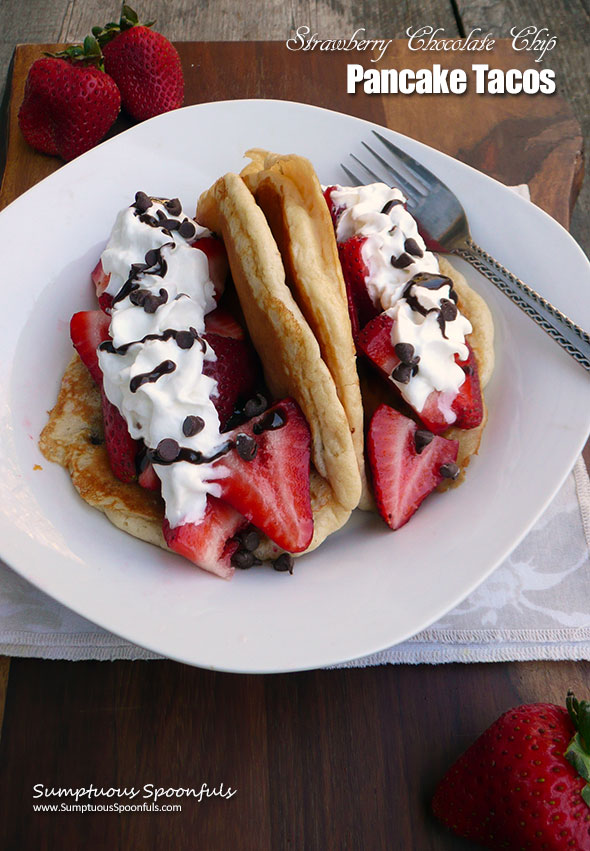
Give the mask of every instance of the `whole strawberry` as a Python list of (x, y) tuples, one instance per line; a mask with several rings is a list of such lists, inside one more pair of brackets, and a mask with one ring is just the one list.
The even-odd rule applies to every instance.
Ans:
[(104, 137), (116, 119), (120, 109), (120, 95), (114, 80), (92, 62), (100, 60), (100, 50), (95, 40), (89, 37), (84, 44), (70, 47), (64, 53), (35, 60), (30, 69), (26, 81), (24, 98), (18, 114), (19, 125), (26, 141), (34, 148), (47, 154), (58, 155), (68, 161), (90, 149)]
[(567, 699), (568, 710), (552, 704), (525, 705), (506, 712), (458, 759), (439, 784), (433, 799), (433, 813), (456, 833), (492, 849), (533, 849), (589, 851), (590, 847), (590, 752), (590, 702), (576, 700), (570, 692)]
[(108, 23), (103, 30), (99, 27), (93, 28), (93, 33), (97, 38), (103, 50), (106, 71), (116, 82), (120, 90), (123, 108), (135, 119), (143, 120), (182, 106), (184, 94), (184, 83), (179, 55), (173, 45), (162, 35), (150, 29), (153, 21), (143, 25), (139, 23), (137, 14), (128, 5), (123, 5), (119, 24)]

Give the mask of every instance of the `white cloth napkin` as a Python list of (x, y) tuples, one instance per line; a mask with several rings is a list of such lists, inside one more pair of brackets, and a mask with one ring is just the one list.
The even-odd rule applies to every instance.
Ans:
[[(343, 666), (366, 666), (379, 664), (469, 662), (543, 659), (590, 659), (590, 481), (581, 457), (553, 502), (523, 542), (497, 570), (462, 603), (433, 626), (406, 642), (373, 655), (349, 662)], [(152, 659), (163, 658), (103, 630), (47, 596), (0, 562), (0, 655), (75, 660)], [(528, 198), (528, 187), (514, 188)]]

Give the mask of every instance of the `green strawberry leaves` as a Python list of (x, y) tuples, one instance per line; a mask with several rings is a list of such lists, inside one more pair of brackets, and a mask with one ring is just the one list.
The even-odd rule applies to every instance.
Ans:
[(584, 780), (588, 781), (581, 792), (583, 800), (590, 808), (590, 701), (576, 699), (572, 691), (568, 691), (566, 702), (567, 710), (577, 732), (572, 739), (565, 752), (565, 757)]
[(45, 53), (47, 57), (66, 59), (74, 63), (79, 62), (88, 65), (94, 65), (104, 71), (103, 55), (99, 42), (94, 35), (88, 35), (84, 40), (83, 44), (68, 45), (64, 50), (56, 53)]
[(154, 20), (143, 23), (140, 22), (138, 15), (129, 5), (123, 4), (122, 6), (120, 19), (118, 23), (113, 21), (106, 23), (104, 27), (96, 26), (92, 27), (92, 34), (97, 39), (100, 46), (103, 47), (118, 35), (118, 34), (135, 26), (143, 26), (148, 28), (152, 27), (155, 22)]

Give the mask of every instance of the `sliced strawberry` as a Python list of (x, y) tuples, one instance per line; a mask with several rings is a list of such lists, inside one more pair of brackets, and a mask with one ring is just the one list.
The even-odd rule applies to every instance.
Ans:
[(276, 404), (265, 413), (228, 433), (228, 438), (235, 441), (237, 445), (216, 462), (223, 474), (216, 481), (221, 488), (221, 496), (280, 547), (290, 552), (301, 552), (309, 546), (313, 533), (313, 518), (310, 500), (310, 431), (303, 414), (294, 400), (286, 399)]
[(245, 333), (243, 328), (231, 314), (222, 308), (217, 308), (205, 316), (205, 334), (216, 334), (220, 336), (241, 340), (245, 339)]
[(152, 464), (148, 463), (138, 476), (138, 482), (143, 488), (154, 491), (160, 491), (161, 487), (161, 483), (159, 478), (156, 473)]
[(209, 273), (215, 289), (218, 298), (223, 294), (229, 269), (229, 265), (225, 248), (223, 242), (215, 237), (212, 236), (208, 237), (202, 237), (193, 243), (193, 247), (202, 251), (206, 254), (209, 264)]
[(100, 310), (79, 312), (73, 316), (70, 325), (71, 339), (81, 359), (88, 369), (101, 391), (106, 448), (114, 475), (123, 482), (133, 481), (136, 477), (135, 461), (139, 444), (128, 433), (126, 422), (117, 409), (108, 399), (103, 389), (103, 378), (99, 364), (97, 351), (99, 344), (109, 338), (110, 318)]
[(105, 273), (103, 268), (101, 258), (99, 260), (91, 274), (91, 278), (96, 290), (97, 297), (100, 297), (107, 289), (110, 279), (110, 274)]
[[(440, 434), (452, 425), (466, 429), (474, 428), (481, 423), (483, 416), (483, 402), (479, 379), (477, 363), (471, 348), (467, 343), (469, 354), (467, 360), (461, 362), (457, 354), (454, 361), (464, 369), (466, 377), (450, 407), (456, 418), (451, 422), (445, 417), (441, 408), (441, 391), (433, 391), (428, 397), (421, 412), (416, 412), (425, 426), (436, 434)], [(384, 312), (370, 322), (360, 333), (357, 342), (359, 348), (388, 379), (401, 361), (395, 352), (391, 337), (394, 320)]]
[(335, 229), (336, 229), (340, 216), (346, 207), (342, 206), (337, 206), (333, 199), (333, 193), (338, 187), (333, 185), (328, 187), (324, 190), (324, 197), (331, 215), (332, 221)]
[(373, 477), (374, 492), (379, 512), (387, 524), (395, 531), (406, 523), (424, 500), (445, 477), (454, 477), (459, 471), (456, 462), (458, 450), (458, 441), (450, 440), (418, 430), (414, 422), (386, 405), (381, 405), (374, 414), (370, 424), (367, 444), (369, 460)]
[(110, 401), (101, 387), (105, 442), (108, 456), (113, 474), (122, 482), (130, 482), (136, 480), (137, 476), (136, 467), (136, 457), (139, 443), (131, 437), (128, 431), (127, 424), (117, 408)]
[(344, 280), (346, 285), (349, 311), (353, 328), (353, 336), (357, 339), (359, 333), (364, 327), (369, 322), (381, 312), (373, 303), (367, 289), (366, 282), (368, 271), (366, 264), (362, 256), (362, 249), (367, 237), (354, 236), (338, 246), (339, 254)]
[(255, 395), (260, 384), (260, 365), (255, 351), (249, 341), (237, 339), (213, 333), (208, 333), (204, 336), (217, 355), (216, 361), (205, 361), (203, 372), (217, 381), (217, 395), (212, 398), (218, 413), (222, 430), (240, 403)]
[(163, 532), (167, 545), (173, 550), (191, 561), (203, 569), (227, 579), (231, 578), (235, 570), (231, 563), (231, 557), (240, 545), (234, 536), (248, 525), (248, 520), (223, 501), (208, 495), (205, 514), (200, 524), (186, 524), (172, 528), (166, 519), (163, 524)]
[(93, 311), (84, 311), (74, 314), (70, 323), (70, 333), (73, 344), (83, 362), (89, 370), (95, 382), (102, 388), (102, 373), (99, 366), (97, 350), (100, 343), (109, 339), (109, 332), (110, 318), (98, 309)]

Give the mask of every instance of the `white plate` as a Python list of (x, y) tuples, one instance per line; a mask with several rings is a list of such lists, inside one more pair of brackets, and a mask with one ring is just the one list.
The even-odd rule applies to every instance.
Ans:
[[(274, 101), (235, 101), (200, 105), (169, 113), (140, 125), (90, 151), (31, 189), (0, 214), (3, 292), (0, 355), (0, 555), (24, 577), (72, 609), (125, 638), (170, 657), (196, 665), (237, 672), (276, 672), (324, 666), (374, 652), (403, 640), (435, 621), (476, 587), (516, 545), (555, 494), (584, 443), (590, 421), (590, 381), (588, 375), (501, 294), (468, 267), (462, 268), (472, 285), (485, 296), (495, 318), (497, 366), (486, 395), (490, 413), (479, 457), (473, 459), (465, 485), (453, 492), (431, 497), (406, 527), (392, 534), (376, 516), (356, 512), (347, 527), (297, 564), (293, 577), (266, 569), (238, 572), (231, 584), (207, 575), (179, 558), (125, 535), (78, 498), (64, 469), (43, 459), (36, 445), (71, 353), (67, 324), (73, 312), (94, 306), (88, 277), (103, 248), (116, 212), (140, 189), (154, 195), (177, 196), (192, 210), (198, 194), (224, 172), (241, 169), (243, 151), (253, 146), (308, 155), (326, 184), (343, 179), (337, 163), (369, 136), (373, 125), (351, 117), (305, 105)], [(461, 198), (478, 242), (582, 325), (590, 329), (590, 265), (576, 244), (551, 218), (492, 179), (413, 140), (391, 133), (390, 137), (439, 175)]]

